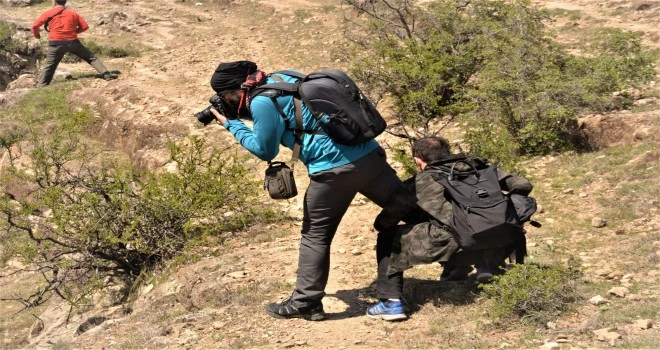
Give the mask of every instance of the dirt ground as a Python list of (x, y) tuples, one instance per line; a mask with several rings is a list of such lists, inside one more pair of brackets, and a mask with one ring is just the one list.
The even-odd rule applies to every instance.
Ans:
[[(595, 339), (590, 331), (598, 309), (588, 304), (544, 330), (495, 329), (476, 312), (481, 297), (472, 282), (437, 283), (441, 269), (438, 265), (415, 268), (407, 275), (406, 296), (414, 301), (415, 311), (409, 321), (397, 323), (377, 322), (364, 316), (367, 305), (375, 300), (372, 284), (375, 274), (375, 233), (371, 225), (380, 208), (358, 196), (345, 216), (333, 242), (331, 269), (324, 306), (330, 318), (323, 322), (272, 319), (263, 310), (263, 304), (288, 297), (294, 285), (300, 225), (296, 222), (252, 228), (249, 232), (238, 232), (222, 246), (208, 247), (208, 255), (147, 286), (132, 305), (97, 308), (75, 315), (66, 323), (68, 309), (53, 300), (39, 315), (44, 329), (25, 341), (28, 330), (0, 323), (0, 348), (114, 349), (135, 348), (171, 349), (248, 348), (501, 348), (538, 347), (557, 339), (563, 348), (609, 347), (613, 344)], [(136, 163), (156, 168), (167, 162), (166, 143), (168, 136), (201, 135), (217, 145), (237, 145), (233, 138), (219, 126), (201, 127), (194, 122), (193, 113), (204, 108), (211, 93), (208, 80), (219, 62), (246, 59), (255, 61), (266, 71), (291, 68), (307, 71), (328, 67), (342, 68), (347, 64), (332, 57), (331, 48), (341, 46), (342, 37), (337, 25), (341, 18), (341, 5), (321, 0), (237, 0), (95, 1), (70, 1), (69, 6), (83, 15), (91, 25), (90, 31), (80, 36), (104, 43), (136, 42), (147, 48), (139, 58), (105, 59), (106, 66), (119, 73), (119, 79), (107, 82), (96, 78), (82, 85), (74, 97), (100, 106), (98, 122), (90, 133), (113, 149), (129, 152)], [(571, 40), (570, 28), (608, 26), (643, 31), (645, 43), (660, 49), (660, 8), (655, 1), (568, 0), (564, 1), (536, 1), (542, 6), (574, 12), (551, 23), (562, 40)], [(551, 172), (558, 159), (545, 156), (529, 166), (541, 197), (550, 199), (540, 217), (547, 222), (542, 228), (530, 228), (530, 250), (543, 257), (542, 247), (558, 244), (552, 223), (579, 207), (561, 208), (567, 189), (554, 187), (544, 175)], [(574, 253), (585, 260), (595, 280), (605, 270), (645, 281), (647, 286), (635, 291), (639, 299), (657, 303), (658, 277), (657, 273), (636, 271), (633, 263), (622, 270), (612, 261), (617, 253), (600, 246), (592, 250)], [(29, 26), (46, 5), (19, 8), (0, 5), (0, 17)], [(631, 224), (625, 229), (643, 234), (658, 248), (658, 224), (657, 211), (647, 221)], [(638, 336), (659, 340), (657, 324), (643, 332), (622, 321), (619, 331), (631, 339)], [(578, 203), (586, 221), (603, 210), (595, 195)], [(286, 208), (293, 216), (302, 216), (302, 195), (288, 201), (271, 203)], [(84, 63), (62, 64), (58, 69), (76, 74), (90, 73), (92, 69)], [(2, 279), (3, 286), (34, 283), (31, 275), (22, 274)], [(299, 190), (305, 190), (307, 181), (304, 165), (295, 168)], [(638, 116), (657, 129), (657, 110)], [(266, 164), (255, 160), (251, 164), (260, 175)], [(108, 318), (99, 326), (93, 328), (93, 315)], [(76, 335), (77, 328), (87, 320), (89, 330)], [(647, 160), (657, 171), (658, 161), (651, 156)], [(283, 151), (279, 158), (288, 160), (291, 152)], [(615, 232), (607, 231), (605, 240), (615, 238)], [(587, 232), (582, 240), (593, 239), (593, 232)], [(10, 313), (13, 309), (3, 305), (0, 311)], [(615, 140), (622, 134), (614, 134), (607, 137)], [(396, 141), (383, 136), (383, 143)]]

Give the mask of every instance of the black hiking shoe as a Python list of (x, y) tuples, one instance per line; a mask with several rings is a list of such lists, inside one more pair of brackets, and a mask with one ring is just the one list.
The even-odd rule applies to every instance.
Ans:
[(114, 74), (110, 72), (104, 72), (101, 76), (101, 78), (107, 81), (113, 80), (118, 78), (117, 75)]
[(289, 298), (280, 303), (271, 303), (266, 306), (266, 310), (268, 314), (276, 318), (284, 319), (297, 318), (303, 318), (307, 320), (316, 321), (325, 320), (326, 315), (323, 309), (323, 305), (319, 302), (317, 305), (299, 308), (293, 307), (291, 298)]
[(473, 270), (472, 266), (453, 266), (449, 265), (444, 267), (441, 275), (440, 276), (440, 281), (461, 281), (465, 280), (472, 271)]
[(490, 283), (492, 280), (494, 276), (492, 270), (485, 268), (479, 267), (477, 271), (477, 275), (476, 279), (478, 283)]

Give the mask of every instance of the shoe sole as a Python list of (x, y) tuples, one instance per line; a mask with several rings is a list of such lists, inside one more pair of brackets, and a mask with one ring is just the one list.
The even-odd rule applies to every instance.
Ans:
[(404, 314), (389, 314), (373, 315), (368, 313), (366, 314), (369, 318), (374, 319), (380, 319), (388, 321), (392, 321), (403, 320), (408, 318), (408, 316)]
[(315, 321), (320, 321), (326, 319), (326, 315), (324, 314), (316, 313), (318, 314), (306, 315), (300, 315), (283, 316), (267, 309), (267, 313), (271, 316), (275, 318), (281, 319), (285, 319), (302, 318), (306, 320)]

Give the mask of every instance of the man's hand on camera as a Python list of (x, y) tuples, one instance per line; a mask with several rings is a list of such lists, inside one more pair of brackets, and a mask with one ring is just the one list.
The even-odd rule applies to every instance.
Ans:
[(222, 126), (226, 123), (228, 119), (217, 111), (215, 108), (213, 108), (209, 111), (216, 117), (217, 122)]

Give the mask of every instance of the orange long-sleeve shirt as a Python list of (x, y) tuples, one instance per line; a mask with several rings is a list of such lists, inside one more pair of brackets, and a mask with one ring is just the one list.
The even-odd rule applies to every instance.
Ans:
[(49, 23), (49, 41), (63, 41), (74, 40), (78, 39), (77, 34), (86, 31), (89, 27), (86, 21), (79, 14), (74, 11), (67, 9), (62, 10), (63, 6), (58, 5), (44, 12), (37, 18), (33, 24), (32, 29), (35, 38), (40, 38), (40, 28), (46, 21), (49, 17), (54, 16)]

